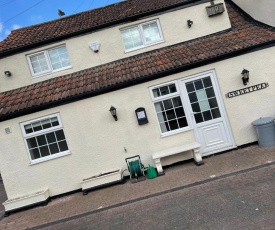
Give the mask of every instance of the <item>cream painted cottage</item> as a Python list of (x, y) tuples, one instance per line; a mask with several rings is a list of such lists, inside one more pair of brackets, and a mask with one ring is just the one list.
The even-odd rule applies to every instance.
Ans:
[[(192, 158), (200, 165), (201, 157), (231, 149), (257, 141), (256, 132), (250, 123), (259, 117), (275, 115), (275, 96), (273, 87), (275, 83), (275, 32), (274, 28), (253, 19), (230, 0), (128, 0), (122, 2), (41, 24), (15, 30), (0, 44), (0, 134), (0, 169), (8, 198), (4, 205), (7, 213), (35, 204), (47, 201), (50, 197), (76, 190), (87, 188), (84, 182), (94, 179), (94, 175), (111, 175), (109, 181), (95, 182), (94, 186), (119, 180), (122, 171), (127, 169), (126, 158), (139, 155), (144, 165), (153, 164), (161, 174), (162, 166)], [(249, 82), (241, 73), (245, 74), (246, 70), (250, 71)], [(116, 108), (116, 118), (110, 114), (110, 108)]]

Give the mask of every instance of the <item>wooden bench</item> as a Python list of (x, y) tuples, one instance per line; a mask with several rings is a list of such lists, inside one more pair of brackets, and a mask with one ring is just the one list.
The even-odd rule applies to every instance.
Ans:
[(193, 153), (194, 160), (196, 165), (199, 165), (197, 166), (204, 164), (202, 160), (202, 157), (200, 153), (200, 149), (201, 145), (199, 143), (195, 142), (193, 143), (187, 144), (176, 147), (175, 147), (157, 152), (153, 153), (152, 156), (153, 159), (155, 163), (158, 173), (158, 175), (162, 175), (164, 174), (160, 159), (164, 157), (165, 157), (188, 151), (192, 151)]

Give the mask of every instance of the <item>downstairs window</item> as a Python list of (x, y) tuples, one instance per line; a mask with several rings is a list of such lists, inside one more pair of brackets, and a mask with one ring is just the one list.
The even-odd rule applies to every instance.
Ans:
[(173, 83), (168, 84), (157, 87), (152, 87), (151, 90), (152, 99), (154, 104), (155, 110), (158, 120), (160, 128), (162, 134), (167, 134), (181, 131), (188, 127), (188, 123), (186, 117), (182, 102), (177, 85), (173, 81)]
[(59, 157), (65, 155), (69, 154), (69, 150), (61, 121), (59, 114), (53, 115), (30, 121), (22, 123), (21, 127), (29, 153), (31, 163), (35, 163)]

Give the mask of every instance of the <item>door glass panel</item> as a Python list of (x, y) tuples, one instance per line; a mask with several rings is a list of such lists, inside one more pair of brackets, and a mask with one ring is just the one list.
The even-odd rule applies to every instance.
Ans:
[(205, 111), (207, 112), (203, 112), (204, 121), (212, 120), (211, 112), (209, 111)]
[(195, 103), (191, 104), (193, 112), (196, 113), (197, 113), (201, 112), (200, 108), (199, 103)]
[(210, 110), (209, 103), (208, 105), (208, 100), (203, 100), (205, 101), (199, 101), (199, 103), (201, 111), (205, 111)]
[(220, 112), (218, 108), (214, 109), (211, 110), (213, 118), (217, 118), (221, 117), (221, 116)]
[(199, 81), (194, 81), (195, 89), (198, 90), (203, 89), (203, 85), (201, 80), (197, 80)]
[(206, 95), (205, 90), (200, 90), (196, 92), (196, 93), (198, 100), (205, 100), (206, 99)]
[(189, 98), (191, 103), (199, 101), (198, 100), (196, 93), (197, 92), (192, 92), (194, 93), (189, 93)]
[(211, 98), (210, 100), (209, 98), (209, 103), (211, 108), (219, 107), (218, 106), (216, 99), (217, 98)]
[(204, 87), (206, 88), (212, 86), (212, 83), (210, 77), (207, 77), (203, 79)]
[(197, 124), (198, 123), (203, 122), (204, 121), (201, 113), (196, 113), (198, 114), (194, 114), (194, 116)]
[(187, 92), (189, 93), (195, 91), (194, 85), (193, 82), (192, 83), (188, 83), (186, 84)]
[(215, 97), (215, 93), (214, 92), (213, 87), (206, 89), (206, 93), (208, 98)]
[(207, 121), (221, 117), (216, 98), (212, 83), (210, 77), (205, 77), (205, 78), (186, 83), (186, 87), (191, 105), (194, 115), (196, 123), (200, 123), (206, 121)]

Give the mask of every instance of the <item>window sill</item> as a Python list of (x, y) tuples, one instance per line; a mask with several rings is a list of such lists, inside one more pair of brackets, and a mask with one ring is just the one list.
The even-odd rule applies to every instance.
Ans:
[(73, 66), (68, 66), (68, 67), (60, 69), (53, 71), (40, 74), (34, 75), (32, 75), (32, 78), (35, 79), (41, 77), (42, 77), (53, 74), (59, 72), (73, 68)]
[(141, 46), (127, 51), (125, 50), (124, 52), (125, 54), (136, 51), (142, 49), (150, 47), (158, 44), (166, 42), (163, 40), (159, 41), (157, 41), (157, 42), (146, 45)]
[(177, 134), (186, 132), (187, 131), (194, 130), (192, 128), (188, 127), (186, 128), (177, 130), (165, 133), (162, 133), (160, 136), (161, 138), (166, 137)]
[(54, 155), (47, 157), (45, 157), (41, 159), (34, 160), (29, 163), (30, 166), (33, 165), (41, 163), (47, 161), (62, 157), (64, 156), (71, 155), (71, 152), (69, 151), (65, 151), (67, 152), (64, 152)]

